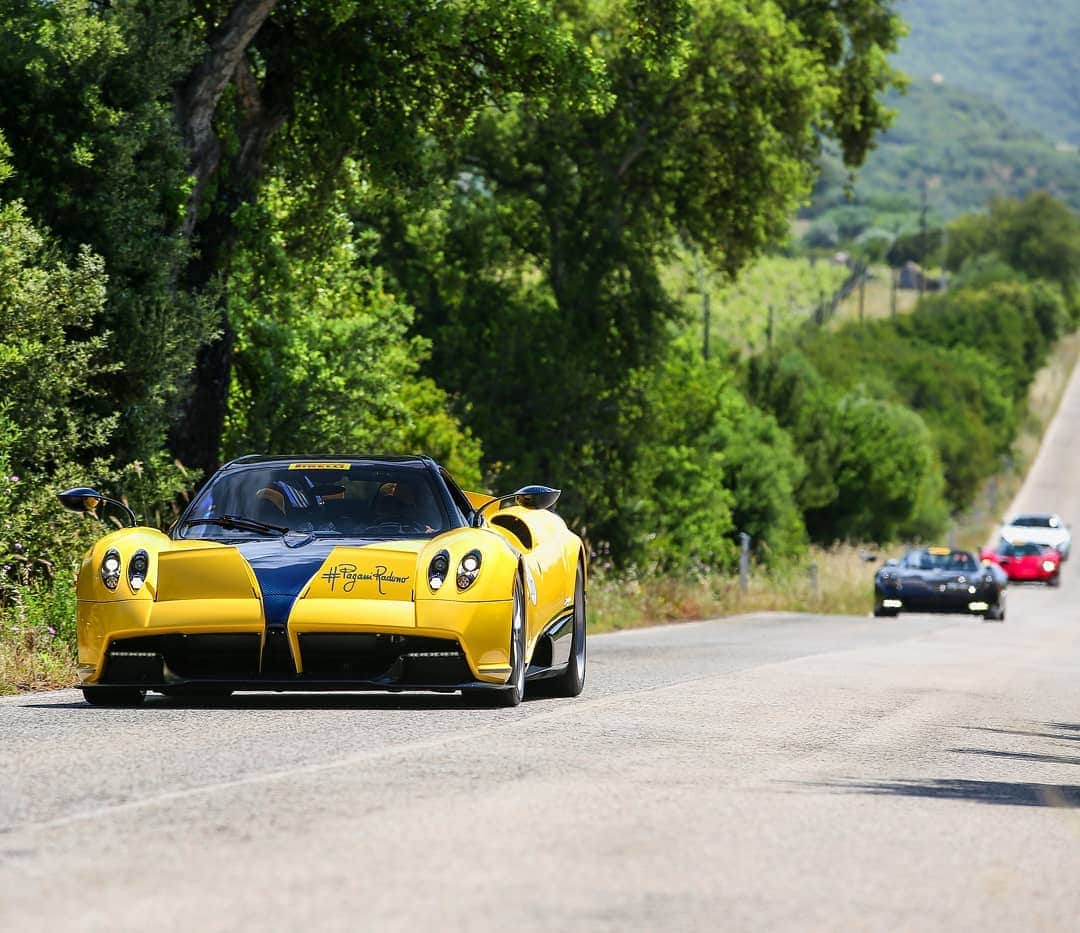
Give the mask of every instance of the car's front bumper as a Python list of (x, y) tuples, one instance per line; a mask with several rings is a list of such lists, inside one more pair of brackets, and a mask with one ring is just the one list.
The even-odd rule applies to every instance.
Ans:
[(981, 615), (997, 606), (1002, 597), (999, 591), (986, 587), (976, 587), (973, 594), (968, 588), (955, 590), (925, 589), (914, 591), (907, 588), (883, 588), (878, 585), (875, 589), (875, 604), (880, 609), (892, 612), (947, 613)]
[(1041, 568), (1035, 569), (1018, 568), (1010, 567), (1006, 568), (1006, 572), (1008, 579), (1012, 582), (1046, 582), (1055, 578), (1059, 572), (1059, 567), (1057, 566), (1051, 571), (1046, 571)]
[(187, 688), (249, 690), (453, 690), (494, 684), (476, 679), (458, 642), (453, 639), (369, 633), (310, 633), (299, 638), (302, 653), (295, 663), (269, 665), (259, 633), (242, 634), (150, 635), (114, 639), (105, 654), (103, 666), (91, 684), (179, 692)]
[(231, 606), (213, 605), (227, 601), (193, 600), (187, 608), (174, 603), (163, 607), (149, 601), (120, 600), (110, 603), (79, 601), (79, 676), (84, 685), (138, 686), (151, 689), (189, 684), (241, 689), (459, 689), (464, 686), (505, 684), (509, 674), (510, 601), (456, 602), (428, 600), (400, 603), (369, 601), (306, 606), (283, 626), (266, 625), (257, 600), (233, 600)]

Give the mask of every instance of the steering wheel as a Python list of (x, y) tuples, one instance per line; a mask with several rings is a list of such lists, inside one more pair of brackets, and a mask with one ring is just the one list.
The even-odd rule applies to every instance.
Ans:
[(394, 530), (401, 534), (422, 534), (426, 532), (426, 526), (414, 521), (381, 521), (368, 526), (364, 532), (369, 532), (376, 531), (381, 529)]

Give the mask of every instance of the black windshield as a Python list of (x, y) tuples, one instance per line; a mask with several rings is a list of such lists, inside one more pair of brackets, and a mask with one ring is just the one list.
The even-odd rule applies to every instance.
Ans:
[(1016, 516), (1010, 524), (1017, 527), (1048, 528), (1053, 528), (1060, 527), (1057, 519), (1051, 516), (1029, 515)]
[(396, 538), (432, 536), (455, 526), (436, 478), (429, 470), (410, 464), (368, 462), (352, 463), (310, 463), (296, 462), (235, 467), (217, 474), (200, 494), (176, 532), (179, 537), (231, 540), (258, 535), (258, 528), (245, 522), (321, 536)]
[(956, 550), (936, 549), (920, 549), (908, 553), (905, 558), (904, 563), (909, 568), (923, 570), (965, 571), (974, 571), (978, 565), (974, 558), (969, 552)]

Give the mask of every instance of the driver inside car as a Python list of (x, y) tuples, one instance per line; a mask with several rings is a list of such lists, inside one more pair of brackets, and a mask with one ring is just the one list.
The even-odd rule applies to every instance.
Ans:
[(379, 487), (373, 510), (375, 524), (397, 524), (407, 527), (415, 526), (427, 534), (435, 530), (426, 509), (420, 506), (415, 488), (411, 484), (399, 482), (385, 482)]

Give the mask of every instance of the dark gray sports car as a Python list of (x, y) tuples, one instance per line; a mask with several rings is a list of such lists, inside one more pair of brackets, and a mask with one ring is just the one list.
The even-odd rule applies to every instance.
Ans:
[(945, 547), (928, 547), (909, 550), (901, 561), (891, 560), (875, 574), (874, 616), (895, 616), (901, 612), (960, 613), (979, 615), (988, 620), (1003, 621), (1005, 617), (1006, 576), (999, 567), (982, 565), (971, 552)]

